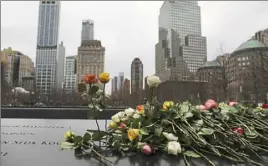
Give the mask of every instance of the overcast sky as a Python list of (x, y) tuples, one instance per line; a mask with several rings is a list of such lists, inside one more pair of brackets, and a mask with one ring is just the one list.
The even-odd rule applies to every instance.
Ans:
[[(81, 33), (81, 21), (84, 19), (92, 19), (95, 23), (95, 38), (102, 41), (103, 46), (106, 47), (105, 64), (105, 70), (111, 73), (112, 77), (120, 72), (124, 72), (126, 77), (130, 78), (130, 64), (135, 57), (139, 57), (142, 61), (144, 66), (144, 76), (154, 74), (154, 67), (155, 45), (158, 39), (158, 20), (159, 10), (163, 2), (159, 1), (133, 1), (115, 2), (102, 1), (98, 2), (90, 1), (72, 2), (65, 1), (61, 3), (59, 41), (63, 41), (66, 48), (66, 56), (77, 55), (77, 49), (80, 43)], [(208, 60), (214, 59), (217, 55), (221, 53), (220, 45), (222, 45), (224, 52), (231, 52), (243, 42), (249, 39), (257, 31), (268, 28), (268, 1), (251, 1), (239, 2), (228, 1), (224, 2), (218, 1), (211, 2), (201, 1), (199, 4), (201, 8), (202, 28), (202, 35), (207, 37)], [(35, 56), (37, 36), (38, 12), (38, 1), (10, 1), (1, 1), (1, 49), (11, 46), (13, 49), (18, 50), (29, 56), (35, 61)]]

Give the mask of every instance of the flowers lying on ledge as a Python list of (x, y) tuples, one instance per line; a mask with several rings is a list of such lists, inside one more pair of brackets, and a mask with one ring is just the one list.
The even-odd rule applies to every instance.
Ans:
[[(185, 161), (186, 165), (190, 165), (188, 161), (189, 158), (202, 158), (207, 161), (211, 165), (216, 165), (206, 156), (210, 154), (230, 160), (237, 163), (248, 163), (252, 165), (261, 165), (261, 155), (268, 155), (268, 110), (258, 108), (254, 109), (248, 108), (234, 101), (228, 104), (222, 103), (218, 103), (210, 98), (202, 105), (195, 106), (188, 102), (176, 103), (172, 101), (166, 101), (160, 105), (154, 92), (161, 80), (156, 76), (151, 76), (147, 78), (147, 82), (153, 93), (152, 101), (142, 105), (138, 105), (135, 109), (131, 108), (119, 112), (112, 116), (108, 128), (104, 131), (90, 129), (82, 136), (75, 135), (72, 131), (68, 131), (65, 135), (66, 140), (60, 145), (64, 148), (81, 149), (84, 154), (91, 154), (97, 158), (106, 160), (112, 162), (102, 155), (103, 150), (100, 142), (104, 143), (109, 149), (118, 151), (123, 154), (134, 151), (143, 153), (146, 155), (151, 155), (157, 151), (161, 151), (171, 155), (181, 156)], [(84, 81), (89, 84), (88, 92), (90, 101), (89, 110), (89, 114), (94, 113), (103, 108), (105, 94), (101, 95), (95, 95), (99, 88), (94, 88), (95, 79), (92, 76)], [(106, 84), (109, 80), (109, 74), (100, 74), (99, 79), (102, 83)], [(98, 125), (97, 116), (94, 116), (97, 127)], [(256, 161), (251, 158), (260, 157)]]

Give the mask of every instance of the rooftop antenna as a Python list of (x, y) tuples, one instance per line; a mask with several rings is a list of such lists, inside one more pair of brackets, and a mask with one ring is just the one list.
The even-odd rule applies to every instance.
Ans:
[(222, 56), (224, 54), (223, 47), (222, 43), (220, 43), (220, 49)]

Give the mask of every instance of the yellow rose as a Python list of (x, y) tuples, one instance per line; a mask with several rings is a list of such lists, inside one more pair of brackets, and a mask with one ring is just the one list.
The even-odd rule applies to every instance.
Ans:
[(110, 80), (110, 74), (108, 73), (102, 72), (104, 73), (100, 73), (99, 76), (100, 83), (101, 82), (105, 84), (109, 82)]
[(139, 129), (129, 129), (128, 132), (128, 137), (130, 141), (133, 141), (136, 137), (137, 139), (137, 137), (139, 134)]
[(73, 138), (72, 137), (76, 134), (74, 132), (70, 131), (69, 131), (65, 133), (64, 137), (67, 139)]
[(167, 110), (174, 105), (174, 102), (172, 101), (165, 101), (163, 104), (163, 109), (166, 110)]
[(112, 120), (109, 124), (109, 128), (113, 128), (113, 129), (117, 127), (117, 124), (114, 122)]

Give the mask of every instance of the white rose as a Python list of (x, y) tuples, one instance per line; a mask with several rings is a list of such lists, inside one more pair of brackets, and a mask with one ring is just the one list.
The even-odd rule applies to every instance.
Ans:
[(131, 115), (132, 117), (135, 112), (135, 110), (131, 108), (129, 108), (124, 111), (126, 115), (130, 117)]
[(168, 141), (168, 145), (167, 148), (168, 154), (179, 155), (177, 154), (181, 153), (181, 146), (179, 142), (174, 141), (170, 141), (169, 143)]
[(123, 118), (127, 117), (126, 116), (126, 113), (122, 111), (117, 113), (119, 114), (118, 115), (120, 119)]
[(118, 113), (116, 114), (111, 117), (112, 121), (116, 122), (114, 123), (119, 123), (120, 122), (120, 118)]
[(177, 137), (172, 133), (163, 132), (163, 135), (170, 141), (177, 141), (178, 139), (178, 137)]
[(141, 117), (141, 115), (137, 113), (136, 112), (133, 116), (134, 119), (137, 119)]
[(158, 76), (152, 75), (154, 76), (148, 76), (147, 79), (147, 83), (150, 88), (157, 87), (161, 82), (160, 78)]

